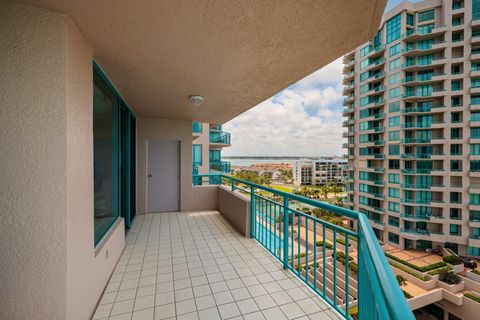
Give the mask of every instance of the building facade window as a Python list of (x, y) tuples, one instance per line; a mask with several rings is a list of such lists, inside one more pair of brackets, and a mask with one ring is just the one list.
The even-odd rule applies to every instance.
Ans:
[(401, 58), (397, 58), (389, 62), (389, 69), (390, 71), (400, 68), (401, 64)]
[(396, 233), (389, 232), (388, 235), (388, 241), (395, 244), (399, 244), (399, 235), (395, 234)]
[(389, 55), (390, 57), (400, 53), (401, 51), (401, 47), (400, 43), (398, 43), (394, 45), (389, 48)]
[(135, 168), (135, 117), (103, 73), (98, 65), (94, 64), (93, 69), (93, 141), (94, 211), (93, 215), (94, 223), (94, 243), (96, 247), (121, 215), (125, 220), (125, 224), (128, 228), (135, 215), (135, 171), (128, 168)]
[(394, 17), (388, 20), (386, 24), (386, 43), (388, 44), (399, 39), (401, 35), (401, 14), (399, 14)]
[(367, 54), (372, 51), (372, 46), (370, 45), (368, 45), (360, 49), (360, 57), (363, 57)]
[(418, 17), (417, 18), (418, 22), (421, 22), (434, 19), (435, 17), (435, 13), (434, 9), (430, 9), (432, 10), (429, 10), (421, 12), (418, 13)]

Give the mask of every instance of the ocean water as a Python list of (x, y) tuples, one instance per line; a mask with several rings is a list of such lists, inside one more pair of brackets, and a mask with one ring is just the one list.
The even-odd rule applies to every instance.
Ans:
[(225, 161), (229, 161), (230, 162), (232, 166), (248, 166), (256, 164), (294, 164), (294, 163), (299, 160), (291, 159), (247, 159), (249, 158), (241, 159), (236, 159), (226, 158)]

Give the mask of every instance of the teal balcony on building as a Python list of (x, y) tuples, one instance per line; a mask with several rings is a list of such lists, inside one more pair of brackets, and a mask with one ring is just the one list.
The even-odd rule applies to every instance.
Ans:
[(201, 134), (202, 132), (202, 123), (198, 122), (192, 122), (192, 133), (195, 134)]
[(216, 171), (219, 173), (230, 173), (231, 169), (231, 165), (230, 162), (218, 160), (214, 161), (211, 160), (210, 163), (210, 170)]
[(228, 146), (231, 144), (231, 138), (230, 133), (225, 132), (221, 131), (210, 131), (209, 138), (210, 143), (215, 145)]

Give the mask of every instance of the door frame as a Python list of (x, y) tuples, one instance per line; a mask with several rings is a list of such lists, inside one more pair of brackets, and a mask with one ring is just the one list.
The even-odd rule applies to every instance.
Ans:
[(182, 209), (181, 202), (182, 204), (181, 184), (182, 172), (181, 168), (182, 158), (182, 140), (178, 139), (174, 139), (168, 138), (164, 139), (160, 138), (156, 138), (152, 139), (146, 139), (145, 143), (146, 143), (145, 149), (146, 151), (146, 163), (145, 167), (146, 169), (144, 173), (145, 177), (145, 203), (146, 213), (151, 213), (149, 206), (149, 183), (148, 179), (149, 165), (149, 141), (173, 141), (177, 142), (178, 148), (178, 177), (179, 175), (178, 182), (178, 210), (181, 211)]

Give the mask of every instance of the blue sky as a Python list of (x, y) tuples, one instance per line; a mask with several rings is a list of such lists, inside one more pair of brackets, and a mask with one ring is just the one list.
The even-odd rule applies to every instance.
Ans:
[[(267, 156), (271, 155), (280, 156), (307, 156), (342, 155), (346, 151), (340, 147), (346, 141), (342, 137), (342, 132), (346, 130), (340, 125), (344, 119), (341, 113), (343, 109), (342, 102), (342, 61), (340, 57), (330, 64), (306, 77), (293, 85), (225, 124), (223, 129), (232, 134), (232, 146), (223, 151), (223, 155), (252, 156)], [(402, 1), (398, 0), (390, 0), (385, 10), (389, 10)]]

